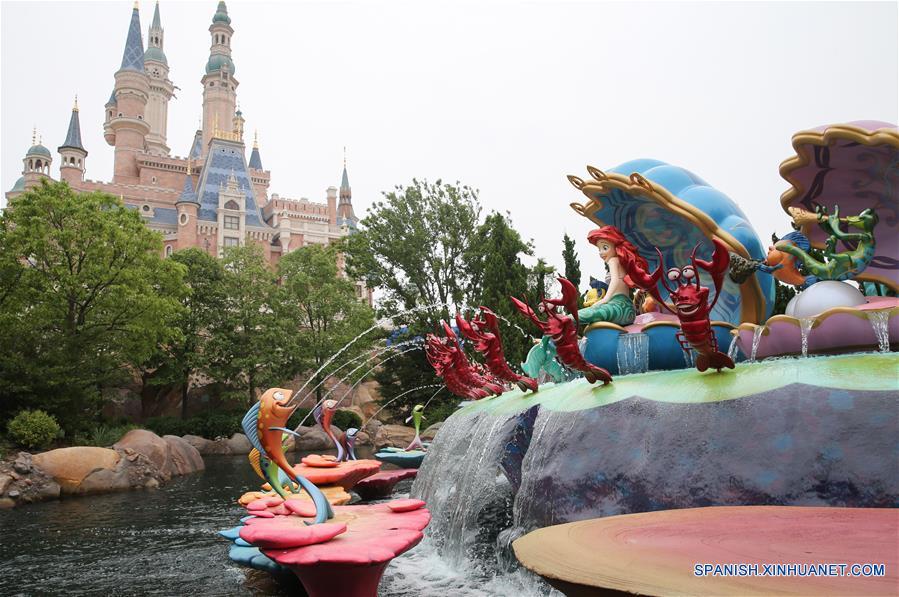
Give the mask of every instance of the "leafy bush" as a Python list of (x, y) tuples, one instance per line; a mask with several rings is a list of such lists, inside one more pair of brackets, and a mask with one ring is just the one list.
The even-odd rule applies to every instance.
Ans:
[[(362, 425), (362, 420), (357, 413), (347, 410), (338, 410), (335, 414), (331, 424), (343, 430), (353, 427), (360, 429)], [(288, 427), (292, 428), (305, 418), (311, 409), (303, 408), (298, 408), (290, 420)], [(310, 415), (303, 426), (312, 426), (316, 425), (314, 418)]]
[(188, 434), (201, 436), (208, 439), (216, 439), (220, 437), (230, 437), (235, 433), (242, 432), (241, 423), (244, 412), (211, 412), (186, 419), (175, 417), (155, 417), (145, 421), (144, 426), (159, 435), (172, 435), (183, 436)]
[(54, 417), (41, 410), (25, 410), (16, 415), (8, 424), (7, 428), (9, 436), (16, 444), (26, 448), (47, 449), (60, 432), (60, 427)]
[(108, 447), (114, 444), (125, 435), (128, 431), (139, 427), (133, 424), (107, 425), (102, 424), (97, 426), (85, 433), (75, 434), (73, 444), (77, 446), (87, 446)]

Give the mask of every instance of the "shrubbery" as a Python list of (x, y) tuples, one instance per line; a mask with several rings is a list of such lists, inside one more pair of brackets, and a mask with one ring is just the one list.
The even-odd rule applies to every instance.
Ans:
[(20, 446), (31, 449), (47, 449), (60, 434), (60, 427), (54, 417), (41, 410), (23, 410), (9, 421), (7, 428), (10, 439)]
[(185, 419), (174, 417), (156, 417), (148, 419), (143, 425), (158, 435), (173, 435), (182, 436), (190, 434), (214, 440), (220, 437), (230, 437), (235, 433), (242, 433), (241, 424), (244, 412), (212, 412)]
[(84, 433), (79, 433), (74, 436), (73, 445), (80, 446), (86, 446), (109, 447), (114, 444), (124, 436), (128, 431), (139, 428), (136, 424), (109, 425), (100, 424), (89, 431)]
[[(362, 420), (355, 412), (347, 410), (338, 410), (335, 414), (331, 424), (343, 430), (353, 427), (361, 430)], [(291, 427), (299, 423), (311, 410), (299, 407), (291, 418), (291, 424), (287, 427)], [(306, 426), (312, 426), (316, 424), (313, 417), (310, 415), (304, 424)]]

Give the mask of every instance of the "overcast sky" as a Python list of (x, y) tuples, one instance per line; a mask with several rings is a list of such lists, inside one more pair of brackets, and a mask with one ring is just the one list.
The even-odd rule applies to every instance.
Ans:
[[(258, 128), (263, 165), (272, 172), (271, 192), (323, 201), (326, 187), (338, 184), (346, 145), (355, 208), (360, 217), (381, 192), (415, 178), (458, 180), (477, 188), (486, 210), (509, 211), (522, 237), (534, 240), (537, 255), (560, 267), (563, 231), (577, 238), (584, 274), (602, 273), (601, 261), (583, 237), (592, 226), (567, 206), (583, 197), (566, 181), (565, 174), (586, 175), (585, 164), (607, 169), (636, 157), (651, 157), (690, 169), (738, 202), (763, 239), (789, 228), (777, 198), (788, 187), (778, 174), (779, 163), (791, 155), (791, 134), (821, 124), (863, 119), (898, 122), (897, 2), (704, 3), (570, 2), (229, 2), (239, 99), (250, 135)], [(2, 191), (8, 191), (19, 176), (34, 124), (54, 154), (53, 177), (59, 178), (56, 148), (63, 142), (74, 95), (78, 93), (88, 178), (110, 180), (114, 150), (102, 138), (103, 113), (121, 58), (133, 2), (110, 2), (3, 2), (0, 8), (2, 155)], [(210, 47), (208, 28), (217, 2), (164, 2), (160, 5), (171, 78), (179, 88), (169, 110), (168, 141), (174, 155), (186, 155), (201, 112), (201, 78)], [(155, 4), (143, 1), (140, 6), (144, 43)]]

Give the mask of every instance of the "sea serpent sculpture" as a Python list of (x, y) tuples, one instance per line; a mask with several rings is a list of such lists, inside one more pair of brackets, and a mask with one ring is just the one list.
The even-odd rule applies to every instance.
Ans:
[(287, 406), (293, 393), (290, 389), (271, 388), (262, 395), (257, 403), (250, 408), (242, 420), (242, 428), (249, 441), (258, 452), (261, 460), (260, 469), (265, 479), (278, 494), (286, 500), (290, 496), (282, 485), (279, 472), (283, 473), (289, 480), (297, 484), (309, 494), (315, 507), (315, 520), (311, 524), (321, 524), (334, 516), (331, 506), (321, 490), (303, 476), (296, 473), (287, 461), (282, 444), (282, 432), (298, 435), (286, 427), (287, 422), (297, 407)]

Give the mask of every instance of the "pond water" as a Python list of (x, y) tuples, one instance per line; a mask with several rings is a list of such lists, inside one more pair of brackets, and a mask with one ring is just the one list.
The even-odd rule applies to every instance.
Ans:
[[(134, 491), (49, 501), (0, 512), (0, 596), (27, 595), (289, 595), (289, 590), (270, 583), (248, 582), (244, 569), (232, 564), (227, 556), (229, 543), (217, 535), (217, 531), (235, 526), (246, 511), (234, 501), (243, 493), (260, 485), (245, 457), (218, 457), (207, 457), (205, 472), (176, 478), (154, 491)], [(421, 595), (520, 595), (532, 592), (514, 575), (496, 575), (445, 562), (427, 540), (390, 564), (379, 589), (380, 597), (401, 597)], [(400, 495), (409, 491), (410, 482), (402, 482), (397, 488)]]

